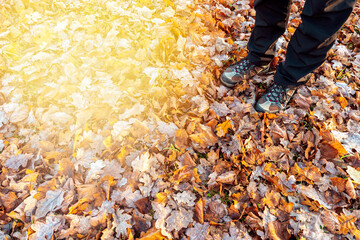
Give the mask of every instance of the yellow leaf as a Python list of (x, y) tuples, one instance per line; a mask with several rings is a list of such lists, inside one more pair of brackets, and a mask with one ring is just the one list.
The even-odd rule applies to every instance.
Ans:
[(202, 182), (200, 178), (200, 176), (197, 171), (197, 168), (194, 168), (193, 171), (193, 175), (195, 179), (195, 182), (198, 183)]
[(160, 203), (166, 203), (167, 201), (167, 197), (170, 193), (171, 192), (165, 189), (165, 191), (164, 192), (156, 193), (156, 197), (155, 202)]
[(217, 136), (220, 137), (226, 136), (224, 135), (228, 133), (229, 128), (232, 128), (233, 127), (231, 121), (231, 119), (227, 119), (225, 122), (218, 124), (217, 129), (216, 127), (217, 132)]
[(109, 136), (104, 139), (103, 144), (107, 147), (105, 148), (109, 148), (112, 144), (112, 138), (110, 134)]

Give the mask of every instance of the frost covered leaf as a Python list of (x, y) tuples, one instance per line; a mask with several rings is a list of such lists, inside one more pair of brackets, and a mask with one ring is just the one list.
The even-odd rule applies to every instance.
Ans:
[(202, 224), (195, 222), (193, 228), (189, 228), (186, 230), (186, 234), (190, 239), (191, 240), (203, 240), (207, 239), (209, 228), (209, 223), (207, 222), (203, 224)]
[(346, 171), (349, 175), (350, 177), (355, 183), (360, 184), (360, 171), (359, 171), (356, 169), (350, 166), (347, 166), (347, 170)]
[(126, 234), (127, 228), (131, 228), (131, 226), (129, 223), (129, 222), (132, 217), (131, 216), (127, 214), (123, 214), (123, 210), (117, 210), (115, 215), (114, 217), (114, 221), (116, 236), (118, 238), (121, 236), (125, 236)]
[(24, 154), (12, 155), (9, 159), (5, 161), (4, 166), (8, 168), (16, 170), (19, 169), (20, 166), (25, 167), (27, 167), (26, 166), (28, 162), (33, 156), (33, 154), (26, 154), (28, 153)]
[(102, 160), (98, 160), (94, 163), (91, 163), (90, 165), (90, 169), (86, 177), (85, 183), (86, 182), (88, 182), (92, 180), (98, 179), (103, 172), (103, 169), (106, 165), (104, 161)]
[(184, 204), (188, 206), (194, 206), (195, 204), (194, 199), (195, 201), (196, 197), (193, 193), (188, 191), (183, 191), (185, 192), (181, 192), (174, 195), (173, 197), (177, 202), (179, 205)]
[(146, 172), (150, 170), (151, 166), (153, 166), (153, 163), (156, 161), (154, 157), (150, 156), (149, 152), (145, 152), (137, 157), (136, 158), (131, 164), (132, 168), (133, 166), (134, 171)]
[(58, 189), (54, 191), (50, 190), (46, 192), (46, 197), (38, 202), (37, 207), (35, 214), (36, 218), (41, 218), (45, 216), (49, 212), (53, 212), (61, 208), (61, 205), (64, 199), (63, 197), (64, 193), (62, 189)]
[(18, 105), (11, 114), (9, 118), (9, 121), (13, 123), (16, 123), (24, 120), (28, 117), (29, 113), (28, 107), (25, 105)]
[(180, 208), (180, 210), (172, 211), (170, 215), (166, 220), (166, 229), (169, 231), (175, 230), (178, 231), (182, 229), (182, 228), (186, 228), (189, 224), (189, 223), (193, 222), (193, 211), (189, 210), (185, 210), (184, 208)]
[(39, 221), (34, 224), (31, 225), (31, 227), (35, 232), (34, 234), (30, 235), (30, 239), (38, 239), (40, 240), (51, 239), (55, 231), (60, 229), (63, 228), (64, 220), (64, 218), (60, 216), (56, 216), (52, 215), (46, 217), (46, 222), (44, 223)]

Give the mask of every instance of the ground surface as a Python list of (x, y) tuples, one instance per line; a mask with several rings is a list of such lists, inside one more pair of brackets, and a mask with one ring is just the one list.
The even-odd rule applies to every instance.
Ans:
[(270, 239), (360, 239), (360, 109), (360, 12), (359, 5), (341, 30), (337, 41), (325, 63), (313, 73), (308, 83), (299, 89), (288, 110), (280, 114), (257, 114), (252, 106), (271, 81), (278, 62), (284, 59), (287, 43), (300, 21), (299, 15), (304, 2), (294, 1), (288, 29), (277, 45), (278, 54), (272, 64), (272, 72), (265, 76), (257, 77), (232, 89), (221, 86), (218, 77), (228, 65), (246, 55), (246, 44), (253, 26), (255, 13), (249, 1), (128, 1), (56, 1), (0, 1), (0, 75), (1, 79), (0, 134), (1, 162), (0, 189), (0, 239)]

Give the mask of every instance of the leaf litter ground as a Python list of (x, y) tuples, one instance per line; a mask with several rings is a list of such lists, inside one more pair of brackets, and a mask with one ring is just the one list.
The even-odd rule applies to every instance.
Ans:
[[(0, 128), (1, 168), (0, 183), (0, 239), (289, 239), (360, 239), (360, 123), (360, 78), (359, 3), (342, 29), (324, 64), (312, 73), (307, 84), (301, 87), (287, 110), (279, 114), (258, 114), (253, 107), (256, 99), (272, 81), (273, 73), (255, 78), (232, 89), (220, 85), (219, 76), (228, 65), (246, 55), (245, 48), (253, 26), (255, 13), (251, 1), (101, 1), (26, 1), (14, 0), (1, 3), (0, 63), (1, 85)], [(299, 17), (304, 1), (293, 1), (288, 29), (277, 43), (277, 56), (272, 63), (272, 70), (285, 58), (287, 42), (301, 21)]]

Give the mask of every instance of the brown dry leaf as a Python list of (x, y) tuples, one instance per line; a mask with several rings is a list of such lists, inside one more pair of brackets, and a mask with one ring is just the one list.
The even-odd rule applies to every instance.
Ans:
[(189, 137), (185, 129), (178, 129), (175, 133), (175, 145), (180, 149), (184, 149), (188, 147), (190, 142), (189, 139)]
[(349, 177), (346, 181), (345, 187), (345, 191), (352, 199), (356, 199), (357, 197), (355, 189), (353, 184), (351, 180), (350, 179)]
[(88, 206), (89, 200), (85, 198), (81, 198), (83, 199), (79, 199), (76, 203), (69, 207), (69, 213), (67, 214), (76, 214), (76, 213), (84, 211)]
[(152, 208), (151, 203), (149, 200), (149, 198), (145, 197), (147, 198), (142, 198), (134, 202), (139, 211), (143, 214), (147, 214)]
[(234, 184), (234, 183), (236, 179), (236, 175), (237, 175), (234, 171), (231, 171), (224, 173), (217, 177), (216, 180), (218, 182), (224, 184)]
[(335, 149), (336, 149), (339, 155), (342, 156), (347, 154), (347, 152), (340, 142), (336, 141), (331, 141), (329, 144)]
[(233, 128), (232, 122), (231, 119), (227, 119), (225, 122), (218, 124), (218, 126), (216, 128), (217, 133), (216, 133), (218, 137), (224, 137), (228, 132), (228, 130)]
[(316, 182), (320, 181), (321, 175), (320, 171), (316, 166), (310, 165), (312, 166), (306, 167), (303, 169), (304, 173), (305, 176), (312, 181)]
[(200, 199), (195, 205), (195, 218), (199, 223), (203, 224), (204, 222), (204, 207), (206, 203), (207, 202), (203, 199)]
[(324, 143), (320, 143), (320, 147), (321, 157), (326, 159), (329, 160), (336, 158), (338, 155), (338, 150), (336, 149), (330, 144), (326, 142), (322, 142)]
[(321, 212), (320, 216), (322, 221), (324, 225), (331, 233), (335, 233), (339, 231), (339, 227), (340, 223), (337, 217), (338, 217), (337, 214), (327, 210), (325, 210)]
[(268, 225), (268, 230), (269, 238), (272, 240), (285, 240), (290, 239), (291, 236), (288, 228), (289, 224), (289, 221), (283, 222), (275, 221), (271, 221)]
[(333, 184), (336, 188), (337, 186), (337, 190), (340, 192), (343, 192), (345, 189), (346, 180), (338, 177), (335, 177), (331, 178), (331, 180), (332, 186)]
[(183, 166), (183, 167), (175, 171), (172, 177), (171, 178), (171, 182), (173, 182), (179, 184), (181, 182), (190, 181), (193, 175), (193, 171), (187, 166)]
[(218, 140), (216, 136), (212, 131), (210, 127), (199, 124), (199, 128), (198, 128), (200, 132), (199, 133), (191, 134), (190, 137), (191, 140), (195, 149), (202, 150), (217, 143)]
[(309, 155), (311, 151), (314, 146), (314, 144), (312, 142), (308, 141), (307, 142), (307, 147), (305, 151), (305, 158), (308, 159), (309, 159)]
[(275, 209), (279, 204), (281, 196), (279, 192), (272, 191), (270, 192), (266, 192), (265, 196), (262, 200), (263, 204), (267, 205), (270, 209)]
[(314, 200), (312, 201), (304, 195), (303, 196), (305, 200), (301, 202), (301, 204), (306, 205), (310, 207), (309, 209), (313, 211), (318, 212), (321, 206), (318, 202), (319, 201)]
[(6, 194), (4, 194), (0, 193), (1, 206), (2, 205), (3, 205), (6, 211), (6, 212), (10, 212), (15, 206), (17, 203), (18, 198), (14, 192), (10, 192)]
[(226, 213), (226, 209), (220, 200), (215, 201), (211, 200), (209, 204), (205, 215), (204, 218), (204, 220), (208, 221), (212, 221), (216, 223), (219, 223)]
[(42, 199), (46, 196), (46, 192), (49, 190), (56, 190), (58, 187), (56, 178), (55, 177), (50, 180), (51, 181), (46, 182), (38, 187), (37, 191), (39, 192), (34, 195), (34, 196), (35, 199), (40, 200)]
[(289, 150), (281, 146), (271, 146), (266, 148), (264, 153), (265, 157), (269, 157), (271, 160), (272, 161), (278, 161), (284, 153), (285, 154), (289, 154)]
[(59, 161), (59, 168), (58, 175), (63, 176), (65, 176), (72, 177), (74, 170), (74, 164), (71, 162), (69, 158), (64, 158)]

